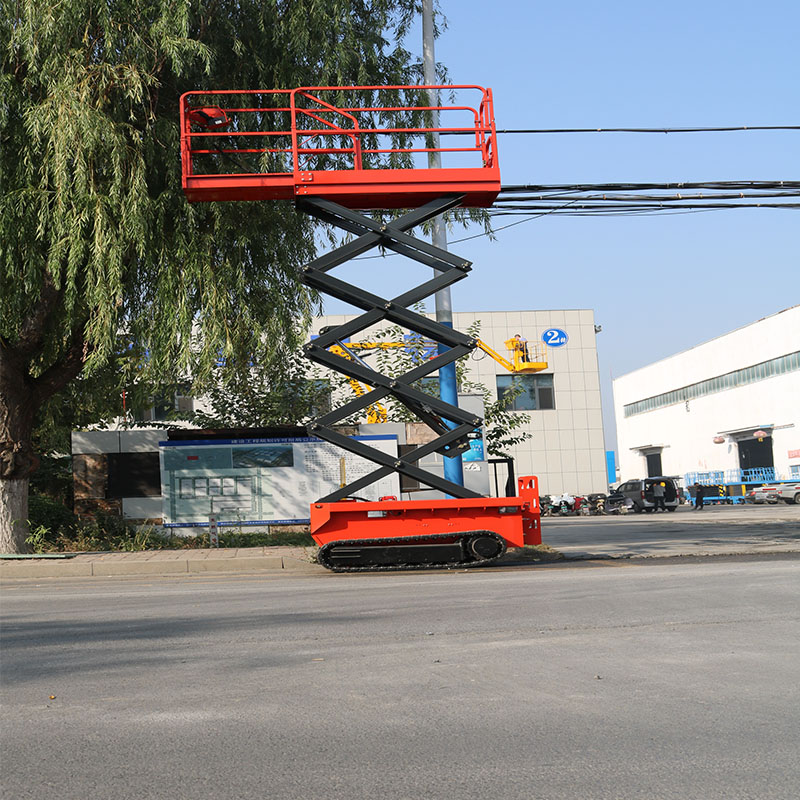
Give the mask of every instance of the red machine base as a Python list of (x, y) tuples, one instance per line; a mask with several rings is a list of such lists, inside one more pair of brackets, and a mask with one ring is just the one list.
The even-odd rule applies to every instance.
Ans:
[(518, 497), (408, 501), (386, 500), (375, 502), (344, 501), (311, 504), (311, 535), (320, 547), (320, 563), (336, 571), (449, 567), (481, 564), (498, 558), (507, 548), (541, 543), (540, 513), (537, 478), (532, 476), (518, 478)]

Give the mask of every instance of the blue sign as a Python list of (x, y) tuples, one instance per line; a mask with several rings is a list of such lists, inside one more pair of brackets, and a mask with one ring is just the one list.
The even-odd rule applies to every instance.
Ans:
[(484, 449), (484, 443), (481, 431), (476, 431), (468, 435), (470, 448), (462, 453), (462, 462), (468, 462), (481, 461), (485, 460)]
[(566, 332), (557, 328), (551, 328), (544, 331), (541, 337), (542, 341), (548, 346), (553, 347), (559, 347), (565, 345), (568, 340), (568, 336)]

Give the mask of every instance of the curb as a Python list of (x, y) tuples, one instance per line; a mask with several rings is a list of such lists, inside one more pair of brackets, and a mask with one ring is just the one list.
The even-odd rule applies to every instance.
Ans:
[[(155, 576), (250, 573), (309, 575), (333, 574), (319, 564), (294, 557), (279, 556), (251, 556), (235, 558), (187, 558), (146, 560), (121, 558), (105, 560), (65, 560), (33, 559), (21, 561), (0, 559), (0, 583), (5, 579), (20, 579)], [(651, 560), (683, 558), (711, 558), (716, 557), (782, 555), (800, 553), (798, 549), (768, 549), (693, 553), (653, 553), (630, 552), (609, 554), (578, 551), (562, 553), (563, 558), (552, 562), (539, 562), (527, 559), (516, 561), (512, 560), (500, 566), (528, 566), (587, 561), (644, 559)]]
[(246, 572), (290, 573), (299, 574), (328, 573), (326, 569), (319, 564), (283, 556), (255, 556), (257, 557), (159, 560), (148, 561), (120, 559), (116, 560), (72, 561), (56, 563), (44, 559), (21, 562), (0, 562), (0, 580), (11, 579), (76, 577), (159, 576), (217, 573)]

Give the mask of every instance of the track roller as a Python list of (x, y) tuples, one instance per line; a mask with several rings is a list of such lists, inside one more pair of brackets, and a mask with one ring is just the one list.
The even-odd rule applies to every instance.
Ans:
[(498, 535), (490, 531), (471, 531), (460, 534), (444, 534), (413, 537), (394, 537), (382, 539), (356, 540), (330, 542), (321, 548), (318, 555), (318, 562), (329, 569), (339, 572), (399, 570), (408, 569), (431, 569), (475, 566), (494, 561), (506, 552), (506, 542)]

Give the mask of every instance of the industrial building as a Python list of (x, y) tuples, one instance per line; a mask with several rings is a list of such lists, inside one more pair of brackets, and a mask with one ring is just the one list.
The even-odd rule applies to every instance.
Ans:
[[(486, 387), (492, 400), (513, 386), (522, 389), (513, 401), (513, 410), (526, 414), (523, 428), (531, 434), (530, 438), (510, 449), (517, 475), (538, 475), (541, 494), (606, 492), (609, 482), (603, 429), (594, 314), (591, 309), (573, 310), (537, 310), (506, 312), (457, 312), (453, 314), (453, 326), (460, 331), (471, 330), (499, 354), (512, 359), (505, 343), (519, 334), (527, 340), (529, 348), (541, 347), (547, 367), (534, 374), (514, 374), (480, 350), (475, 350), (469, 363), (468, 378)], [(312, 334), (328, 326), (341, 324), (353, 318), (345, 315), (330, 315), (315, 319)], [(358, 335), (353, 341), (367, 341), (377, 332), (373, 328)], [(544, 345), (543, 337), (547, 338), (549, 345)]]
[[(512, 407), (526, 418), (522, 428), (532, 436), (510, 449), (516, 475), (537, 475), (541, 494), (605, 492), (608, 485), (593, 311), (585, 309), (508, 312), (454, 313), (454, 326), (461, 331), (476, 330), (480, 339), (502, 356), (513, 359), (504, 344), (518, 333), (527, 340), (529, 350), (544, 359), (544, 368), (534, 374), (514, 374), (480, 350), (474, 350), (465, 378), (487, 387), (491, 401), (513, 386), (520, 389)], [(169, 436), (163, 427), (156, 429), (74, 431), (72, 445), (76, 506), (83, 514), (101, 509), (133, 519), (162, 520), (163, 515), (162, 476), (159, 472), (159, 443)], [(482, 454), (465, 460), (465, 484), (483, 493), (501, 495), (506, 491), (506, 474), (501, 464), (495, 473)], [(413, 442), (425, 441), (426, 426), (421, 423), (393, 424), (391, 420), (386, 424), (354, 426), (352, 434), (394, 436), (401, 453)], [(141, 420), (169, 421), (176, 430), (189, 424), (170, 418), (172, 412), (185, 413), (204, 405), (204, 399), (177, 396), (137, 416)], [(315, 319), (310, 335), (316, 335), (320, 329), (350, 319), (343, 316), (328, 316)], [(482, 414), (482, 401), (472, 393), (461, 397), (460, 406), (474, 404), (473, 413)], [(440, 472), (442, 457), (435, 454), (425, 459), (426, 469)], [(360, 333), (354, 341), (370, 341), (379, 330)], [(414, 489), (413, 498), (428, 497)], [(541, 339), (547, 332), (550, 345), (546, 346)], [(280, 514), (282, 521), (298, 514)], [(346, 385), (338, 392), (352, 392)], [(244, 431), (239, 437), (255, 435)]]
[(679, 476), (687, 487), (695, 482), (728, 487), (726, 494), (741, 497), (748, 485), (800, 478), (800, 304), (787, 309), (615, 379), (613, 385), (621, 480), (661, 475)]

